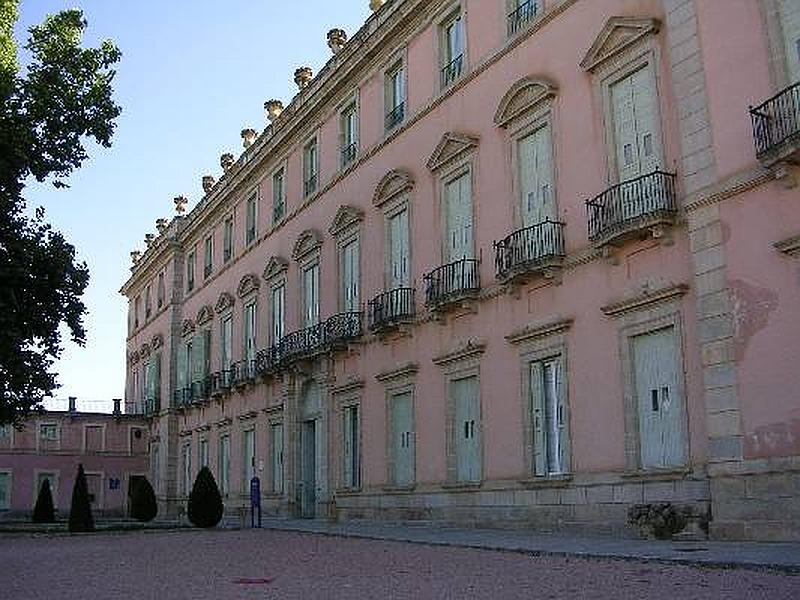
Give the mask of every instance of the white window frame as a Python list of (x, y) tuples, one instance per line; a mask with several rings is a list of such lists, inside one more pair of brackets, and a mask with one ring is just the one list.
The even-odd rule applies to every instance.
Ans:
[(204, 259), (203, 266), (204, 264), (203, 272), (204, 280), (208, 279), (213, 275), (214, 269), (214, 233), (212, 232), (204, 237)]
[[(301, 265), (300, 274), (300, 282), (302, 305), (302, 327), (305, 328), (321, 323), (321, 273), (319, 256), (314, 256), (314, 258), (306, 261)], [(309, 308), (310, 308), (308, 294), (306, 287), (306, 273), (315, 268), (317, 272), (316, 285), (316, 300), (314, 308), (315, 318), (310, 319)]]
[[(257, 242), (258, 238), (258, 225), (259, 203), (259, 198), (258, 187), (246, 198), (244, 203), (245, 221), (245, 247), (249, 247)], [(251, 213), (252, 215), (252, 224), (251, 221)], [(252, 214), (251, 211), (251, 204), (252, 206)]]
[[(6, 499), (5, 504), (0, 504), (0, 511), (6, 511), (11, 509), (12, 505), (13, 483), (13, 471), (10, 469), (0, 469), (0, 476), (5, 476), (7, 483), (7, 488)], [(55, 503), (55, 497), (54, 499), (54, 505)]]
[(187, 277), (186, 285), (187, 293), (191, 292), (195, 289), (196, 281), (196, 258), (197, 254), (196, 245), (187, 253), (186, 266), (186, 279)]
[(218, 471), (220, 492), (223, 497), (227, 497), (231, 495), (230, 478), (231, 454), (231, 436), (229, 431), (220, 434), (218, 438), (219, 442), (218, 447)]
[[(272, 209), (272, 222), (274, 227), (281, 223), (286, 219), (287, 215), (287, 166), (285, 162), (271, 173)], [(281, 185), (280, 190), (280, 197), (276, 196), (276, 182), (280, 176)], [(276, 210), (279, 199), (281, 210), (280, 218), (276, 218)]]
[[(339, 140), (340, 168), (344, 170), (357, 161), (359, 152), (360, 136), (360, 117), (359, 94), (357, 90), (344, 104), (339, 113)], [(355, 146), (352, 158), (344, 154), (351, 146)], [(348, 119), (352, 114), (352, 121)], [(352, 131), (349, 129), (352, 124)]]
[[(389, 67), (384, 70), (384, 86), (383, 113), (384, 131), (388, 133), (394, 130), (407, 120), (408, 116), (408, 84), (409, 86), (407, 63), (407, 49), (404, 49), (400, 56), (395, 57), (389, 63)], [(403, 107), (403, 116), (390, 126), (388, 118), (401, 104)], [(395, 92), (395, 74), (400, 73), (401, 89), (401, 98), (398, 103)]]
[[(277, 495), (283, 494), (285, 486), (285, 463), (284, 459), (285, 445), (285, 428), (283, 419), (271, 419), (268, 424), (269, 440), (270, 470), (270, 490), (272, 494)], [(276, 447), (275, 434), (276, 428), (280, 428), (281, 434), (280, 455), (276, 457), (275, 452)], [(277, 470), (278, 465), (280, 467), (279, 478)]]
[(234, 259), (235, 235), (235, 225), (234, 214), (230, 212), (223, 220), (223, 266), (228, 264)]
[[(463, 2), (458, 2), (445, 7), (444, 14), (437, 22), (438, 55), (437, 68), (437, 80), (440, 91), (444, 91), (463, 78), (467, 72), (468, 60), (467, 12)], [(452, 54), (448, 36), (448, 30), (451, 25), (460, 19), (460, 33), (461, 55)], [(461, 64), (460, 73), (447, 82), (444, 81), (443, 70), (461, 56)]]
[(106, 452), (107, 436), (106, 424), (100, 423), (88, 423), (83, 425), (82, 438), (82, 449), (83, 453), (89, 452), (87, 445), (87, 433), (89, 428), (99, 428), (101, 431), (101, 446), (99, 450), (95, 450), (95, 452)]
[(411, 287), (413, 279), (413, 254), (411, 230), (412, 228), (412, 216), (410, 199), (405, 195), (387, 207), (384, 212), (385, 228), (385, 248), (384, 252), (385, 258), (385, 289), (389, 290), (393, 289), (393, 282), (394, 278), (392, 273), (393, 261), (392, 249), (393, 245), (392, 230), (392, 220), (405, 212), (408, 224), (407, 233), (405, 243), (408, 256), (408, 272), (404, 286)]
[[(305, 198), (312, 196), (318, 192), (321, 186), (319, 169), (320, 165), (320, 151), (319, 134), (315, 134), (305, 141), (302, 147), (302, 197)], [(315, 179), (313, 187), (308, 185), (314, 177)], [(310, 152), (313, 147), (313, 155), (310, 156)]]

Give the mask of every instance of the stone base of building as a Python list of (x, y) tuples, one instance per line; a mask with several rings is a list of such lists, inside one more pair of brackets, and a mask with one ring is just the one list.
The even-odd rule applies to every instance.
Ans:
[(715, 539), (771, 541), (800, 541), (800, 456), (779, 459), (747, 461), (730, 465), (715, 466), (711, 471), (712, 520), (710, 524), (710, 536)]

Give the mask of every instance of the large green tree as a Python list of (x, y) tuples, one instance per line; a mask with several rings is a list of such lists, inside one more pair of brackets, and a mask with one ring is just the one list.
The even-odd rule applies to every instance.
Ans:
[(41, 25), (30, 28), (23, 61), (19, 60), (12, 30), (18, 18), (18, 0), (0, 0), (0, 424), (19, 422), (57, 388), (56, 376), (51, 369), (63, 350), (61, 328), (65, 324), (73, 341), (82, 346), (85, 342), (83, 316), (86, 310), (81, 298), (90, 278), (86, 264), (76, 261), (75, 248), (44, 220), (44, 209), (28, 210), (24, 196), (26, 180), (50, 181), (57, 187), (66, 187), (66, 178), (88, 158), (84, 143), (91, 139), (108, 148), (120, 110), (112, 98), (113, 67), (122, 55), (111, 41), (103, 41), (97, 49), (81, 47), (87, 23), (80, 10), (74, 9), (47, 16)]

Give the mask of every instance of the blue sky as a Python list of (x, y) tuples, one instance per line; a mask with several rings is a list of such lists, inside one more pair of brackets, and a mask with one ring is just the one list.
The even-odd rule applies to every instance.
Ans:
[(48, 219), (69, 238), (91, 270), (91, 281), (86, 294), (88, 340), (85, 349), (69, 344), (57, 368), (61, 385), (55, 397), (75, 396), (96, 409), (110, 408), (110, 399), (124, 395), (126, 318), (126, 301), (117, 292), (129, 273), (131, 249), (144, 247), (144, 234), (155, 231), (155, 219), (174, 215), (172, 198), (183, 193), (190, 199), (190, 209), (201, 196), (200, 178), (204, 173), (219, 175), (219, 155), (226, 151), (241, 152), (240, 130), (250, 125), (261, 132), (265, 124), (263, 103), (272, 97), (288, 102), (296, 91), (292, 76), (296, 67), (310, 65), (316, 73), (331, 56), (325, 40), (328, 29), (339, 26), (352, 35), (369, 16), (368, 0), (306, 0), (302, 2), (278, 2), (274, 0), (67, 0), (22, 0), (16, 34), (20, 44), (27, 38), (27, 28), (40, 22), (46, 14), (78, 6), (90, 23), (84, 44), (96, 45), (100, 39), (112, 38), (124, 53), (114, 84), (116, 101), (123, 108), (111, 149), (89, 146), (90, 159), (71, 177), (69, 190), (31, 183), (25, 194), (31, 206), (45, 206)]

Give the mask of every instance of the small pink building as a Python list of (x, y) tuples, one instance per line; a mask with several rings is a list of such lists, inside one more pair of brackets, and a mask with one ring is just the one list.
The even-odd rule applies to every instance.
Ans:
[(800, 194), (796, 185), (800, 131), (800, 3), (792, 0), (391, 0), (371, 2), (375, 12), (351, 39), (336, 29), (327, 38), (334, 56), (315, 77), (308, 67), (294, 73), (299, 92), (286, 107), (275, 99), (264, 104), (269, 123), (262, 133), (244, 129), (242, 156), (222, 155), (220, 178), (203, 177), (203, 196), (187, 215), (185, 198), (176, 199), (177, 215), (138, 253), (123, 292), (130, 300), (126, 408), (149, 415), (157, 493), (167, 511), (179, 513), (200, 465), (211, 466), (232, 513), (249, 506), (249, 478), (260, 475), (265, 508), (276, 514), (329, 518), (424, 519), (483, 524), (516, 523), (542, 530), (593, 530), (627, 535), (630, 506), (672, 502), (719, 538), (800, 539), (800, 281)]
[(127, 514), (129, 484), (137, 477), (149, 477), (149, 425), (143, 417), (133, 415), (81, 412), (74, 409), (74, 399), (70, 399), (72, 411), (47, 411), (26, 420), (22, 427), (0, 426), (0, 519), (27, 517), (31, 514), (43, 481), (49, 480), (57, 513), (63, 518), (69, 514), (73, 486), (79, 463), (83, 464), (91, 497), (93, 514), (103, 516), (123, 516)]

